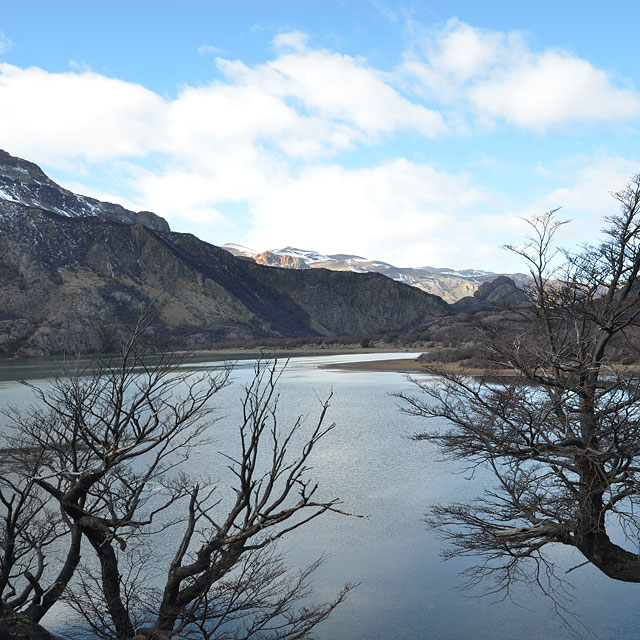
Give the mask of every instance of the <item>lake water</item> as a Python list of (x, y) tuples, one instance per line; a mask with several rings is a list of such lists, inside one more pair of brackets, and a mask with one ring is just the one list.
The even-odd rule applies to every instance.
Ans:
[[(308, 415), (310, 424), (319, 413), (321, 399), (334, 392), (329, 416), (338, 426), (321, 445), (313, 460), (312, 476), (318, 480), (325, 498), (340, 497), (346, 510), (366, 515), (366, 519), (330, 515), (292, 533), (281, 545), (290, 565), (303, 567), (324, 553), (330, 557), (314, 576), (314, 600), (329, 600), (345, 582), (360, 583), (344, 605), (316, 631), (317, 640), (456, 639), (541, 639), (580, 637), (619, 640), (640, 638), (640, 586), (613, 582), (588, 565), (568, 575), (574, 586), (572, 611), (583, 626), (574, 620), (577, 637), (554, 612), (552, 604), (536, 590), (516, 589), (513, 601), (497, 602), (455, 589), (463, 581), (457, 574), (472, 562), (466, 558), (445, 562), (438, 556), (443, 543), (421, 521), (430, 503), (451, 501), (481, 493), (482, 478), (468, 479), (440, 457), (431, 444), (410, 441), (410, 435), (422, 428), (418, 419), (402, 415), (391, 392), (413, 392), (412, 386), (401, 374), (335, 370), (318, 367), (336, 362), (408, 357), (412, 354), (371, 354), (363, 355), (293, 358), (281, 382), (281, 424), (294, 419), (299, 414)], [(236, 441), (241, 385), (251, 380), (253, 361), (237, 361), (232, 385), (215, 396), (220, 415), (214, 447), (193, 457), (193, 470), (219, 477), (224, 489), (224, 462), (218, 451), (232, 452)], [(15, 379), (29, 376), (35, 378), (51, 375), (51, 362), (43, 370), (31, 363), (27, 373), (23, 363), (2, 364), (0, 406), (28, 403), (30, 395)], [(580, 555), (559, 547), (554, 553), (559, 566), (566, 570), (584, 561)], [(216, 367), (219, 362), (200, 365)]]

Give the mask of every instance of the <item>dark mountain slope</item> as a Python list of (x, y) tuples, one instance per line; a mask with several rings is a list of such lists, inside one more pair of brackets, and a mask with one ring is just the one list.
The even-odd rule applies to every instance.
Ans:
[(158, 314), (153, 326), (158, 339), (171, 343), (185, 339), (188, 346), (214, 346), (219, 340), (271, 337), (297, 337), (400, 330), (421, 324), (428, 318), (448, 313), (448, 306), (441, 299), (378, 275), (322, 271), (294, 271), (264, 267), (234, 258), (227, 252), (188, 235), (156, 230), (137, 224), (123, 224), (100, 217), (68, 217), (31, 206), (0, 199), (0, 356), (100, 352), (113, 349), (120, 331), (131, 327), (147, 306), (154, 304)]
[(509, 277), (502, 275), (489, 282), (484, 283), (475, 291), (473, 296), (467, 296), (453, 303), (452, 308), (455, 312), (471, 312), (517, 308), (528, 303), (528, 298), (519, 286)]
[(315, 329), (325, 335), (345, 335), (383, 333), (389, 331), (404, 331), (420, 325), (425, 319), (449, 314), (449, 306), (438, 296), (425, 293), (413, 287), (399, 283), (378, 273), (360, 273), (331, 271), (326, 269), (317, 269), (301, 271), (247, 264), (248, 271), (253, 272), (265, 284), (285, 292), (309, 313)]

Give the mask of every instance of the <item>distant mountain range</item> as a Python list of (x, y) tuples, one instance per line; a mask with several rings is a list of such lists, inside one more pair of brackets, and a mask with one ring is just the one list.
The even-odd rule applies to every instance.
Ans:
[[(426, 266), (415, 268), (398, 267), (382, 261), (368, 259), (357, 255), (341, 254), (325, 255), (316, 251), (299, 249), (290, 246), (280, 249), (258, 252), (241, 245), (229, 243), (221, 246), (235, 256), (253, 260), (259, 264), (296, 269), (323, 268), (336, 271), (350, 271), (358, 273), (376, 272), (382, 274), (396, 281), (409, 285), (438, 296), (451, 303), (474, 294), (483, 283), (490, 282), (502, 274), (472, 269), (458, 270)], [(526, 281), (524, 274), (507, 274), (515, 281), (521, 283)]]
[(375, 273), (337, 272), (319, 269), (272, 269), (202, 241), (192, 235), (172, 232), (164, 219), (148, 211), (137, 212), (70, 192), (49, 179), (35, 164), (0, 151), (0, 357), (108, 352), (116, 347), (121, 333), (130, 329), (144, 310), (153, 305), (156, 316), (151, 329), (160, 343), (190, 347), (215, 347), (226, 341), (282, 337), (286, 338), (374, 334), (415, 329), (431, 319), (451, 313), (453, 309), (439, 297)]

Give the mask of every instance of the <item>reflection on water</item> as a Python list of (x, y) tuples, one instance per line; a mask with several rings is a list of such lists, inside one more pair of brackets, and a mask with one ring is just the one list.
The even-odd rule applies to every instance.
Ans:
[[(478, 476), (470, 483), (463, 472), (440, 460), (432, 444), (411, 442), (410, 435), (421, 428), (416, 419), (401, 414), (390, 392), (413, 391), (402, 374), (317, 369), (320, 364), (368, 359), (413, 357), (412, 353), (292, 358), (282, 382), (280, 407), (282, 424), (299, 414), (317, 417), (321, 400), (333, 391), (330, 419), (338, 424), (313, 459), (312, 475), (319, 480), (324, 498), (340, 496), (346, 510), (369, 516), (365, 519), (331, 515), (291, 534), (282, 545), (291, 564), (302, 567), (325, 552), (331, 556), (315, 577), (315, 599), (329, 600), (345, 582), (361, 583), (348, 600), (316, 633), (318, 640), (459, 639), (519, 639), (571, 638), (572, 633), (553, 612), (553, 607), (536, 590), (517, 589), (514, 596), (518, 603), (472, 599), (455, 588), (461, 581), (457, 574), (470, 563), (466, 559), (444, 562), (438, 557), (441, 544), (421, 521), (429, 504), (477, 494), (483, 479)], [(587, 565), (568, 575), (575, 587), (573, 611), (584, 626), (574, 623), (579, 636), (615, 640), (640, 638), (640, 587), (611, 581)], [(233, 373), (234, 383), (214, 398), (224, 419), (218, 422), (215, 445), (189, 459), (193, 470), (219, 478), (221, 491), (227, 486), (223, 461), (217, 451), (232, 451), (237, 434), (240, 388), (251, 376), (253, 361), (239, 361)], [(28, 394), (8, 376), (4, 366), (4, 383), (0, 388), (0, 404), (27, 402)], [(555, 557), (563, 570), (582, 563), (580, 555), (558, 547)], [(29, 365), (16, 364), (14, 379), (24, 377)], [(51, 375), (52, 369), (44, 369), (36, 377)], [(218, 361), (199, 366), (221, 366)]]

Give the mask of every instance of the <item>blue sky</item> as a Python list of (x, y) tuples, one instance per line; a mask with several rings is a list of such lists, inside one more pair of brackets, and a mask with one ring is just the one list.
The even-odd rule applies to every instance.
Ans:
[(635, 41), (640, 8), (631, 2), (407, 2), (372, 0), (309, 2), (156, 2), (56, 2), (3, 3), (0, 13), (0, 148), (40, 164), (54, 179), (73, 190), (166, 216), (175, 231), (191, 232), (212, 243), (238, 242), (259, 250), (292, 245), (328, 253), (353, 253), (403, 266), (431, 265), (509, 271), (519, 269), (519, 261), (501, 248), (527, 233), (522, 217), (557, 207), (574, 222), (563, 229), (564, 244), (596, 241), (603, 217), (616, 211), (609, 192), (622, 188), (630, 175), (640, 171), (640, 94)]

